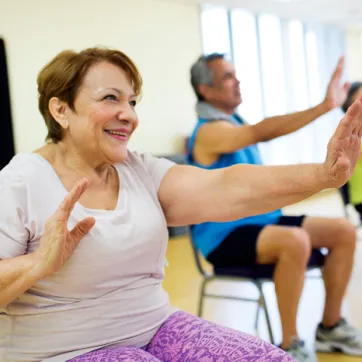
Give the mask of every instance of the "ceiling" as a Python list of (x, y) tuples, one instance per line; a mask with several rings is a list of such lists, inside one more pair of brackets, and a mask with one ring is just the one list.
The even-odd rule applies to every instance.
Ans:
[(344, 28), (349, 28), (362, 29), (362, 0), (167, 0), (174, 2), (180, 2), (192, 4), (199, 4), (204, 3), (208, 4), (223, 5), (230, 7), (242, 8), (251, 10), (258, 13), (262, 12), (271, 14), (275, 14), (283, 18), (292, 19), (298, 19), (318, 23), (334, 24)]

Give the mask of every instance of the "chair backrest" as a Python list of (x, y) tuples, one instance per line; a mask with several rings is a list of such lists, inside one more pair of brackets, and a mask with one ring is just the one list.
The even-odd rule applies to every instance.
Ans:
[(192, 248), (195, 261), (198, 271), (206, 278), (210, 277), (210, 274), (206, 272), (202, 266), (199, 250), (197, 248), (192, 236), (191, 228), (189, 225), (188, 230), (188, 232)]
[(349, 186), (347, 182), (346, 184), (339, 188), (338, 190), (341, 196), (344, 206), (346, 206), (350, 203)]

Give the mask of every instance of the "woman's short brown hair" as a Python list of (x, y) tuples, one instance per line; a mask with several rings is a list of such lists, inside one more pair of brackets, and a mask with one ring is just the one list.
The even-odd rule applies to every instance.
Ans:
[(63, 135), (61, 126), (56, 121), (51, 114), (49, 110), (49, 102), (52, 97), (56, 97), (65, 102), (75, 112), (74, 105), (76, 96), (86, 74), (91, 66), (97, 63), (105, 61), (115, 65), (125, 71), (128, 76), (136, 95), (140, 95), (142, 86), (142, 78), (136, 66), (130, 58), (121, 51), (104, 48), (97, 47), (86, 49), (78, 53), (74, 51), (68, 50), (61, 52), (46, 65), (40, 72), (37, 79), (39, 104), (39, 109), (45, 121), (48, 131), (46, 140), (56, 143), (62, 139)]

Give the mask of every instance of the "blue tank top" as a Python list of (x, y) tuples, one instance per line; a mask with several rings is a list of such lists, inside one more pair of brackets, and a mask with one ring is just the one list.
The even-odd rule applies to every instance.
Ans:
[[(240, 226), (245, 225), (266, 225), (275, 224), (282, 214), (281, 209), (269, 213), (243, 218), (229, 222), (208, 222), (195, 225), (191, 227), (192, 236), (197, 247), (202, 254), (206, 257), (221, 244), (222, 241), (233, 231)], [(222, 168), (238, 164), (251, 164), (262, 165), (262, 160), (257, 145), (252, 145), (239, 150), (235, 152), (221, 155), (216, 162), (208, 166), (204, 166), (197, 163), (192, 157), (196, 135), (201, 126), (210, 121), (205, 119), (199, 118), (198, 122), (189, 140), (188, 145), (187, 163), (191, 165), (207, 169), (215, 169)], [(243, 125), (244, 121), (237, 115), (233, 115), (233, 122), (238, 125)]]

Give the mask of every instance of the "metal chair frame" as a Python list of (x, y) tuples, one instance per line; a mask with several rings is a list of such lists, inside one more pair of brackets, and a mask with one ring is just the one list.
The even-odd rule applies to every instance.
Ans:
[[(200, 294), (197, 313), (199, 317), (202, 317), (205, 298), (232, 300), (257, 303), (257, 308), (254, 326), (256, 331), (258, 331), (258, 327), (261, 309), (264, 311), (270, 343), (275, 344), (275, 340), (265, 296), (263, 289), (263, 284), (266, 282), (272, 282), (272, 278), (253, 278), (229, 275), (219, 275), (205, 271), (202, 265), (199, 252), (195, 244), (192, 239), (191, 232), (189, 232), (191, 243), (196, 264), (198, 271), (203, 277)], [(256, 288), (260, 296), (256, 298), (243, 297), (220, 294), (214, 294), (208, 293), (206, 288), (209, 283), (216, 280), (239, 281), (252, 283)], [(308, 279), (315, 278), (320, 279), (322, 275), (311, 275), (307, 274)], [(307, 269), (308, 271), (321, 268), (321, 266), (313, 266)]]

